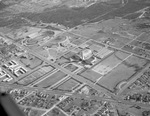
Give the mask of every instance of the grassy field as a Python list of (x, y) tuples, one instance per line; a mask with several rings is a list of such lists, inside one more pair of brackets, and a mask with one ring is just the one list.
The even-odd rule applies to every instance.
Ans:
[(150, 35), (149, 33), (143, 33), (142, 35), (137, 38), (137, 40), (141, 41), (145, 41), (149, 39)]
[(107, 69), (109, 71), (110, 70), (120, 63), (120, 61), (121, 63), (123, 59), (124, 60), (127, 56), (128, 58), (129, 54), (124, 52), (118, 51), (116, 52), (102, 61), (97, 65), (95, 67), (94, 66), (92, 70), (103, 75), (104, 72), (107, 72)]
[(119, 66), (114, 69), (109, 73), (105, 76), (99, 80), (98, 84), (102, 85), (103, 86), (111, 91), (115, 92), (116, 90), (117, 85), (121, 82), (124, 81), (128, 81), (130, 79), (144, 67), (145, 67), (146, 64), (148, 64), (148, 61), (144, 59), (139, 58), (135, 56), (132, 56), (130, 57), (119, 65)]
[(71, 92), (72, 90), (81, 84), (82, 83), (72, 78), (70, 78), (70, 79), (66, 81), (57, 87), (53, 89), (56, 90), (58, 90)]
[(70, 71), (73, 72), (78, 69), (78, 67), (72, 64), (68, 64), (68, 65), (63, 68), (65, 68)]
[[(31, 83), (45, 75), (47, 73), (53, 70), (55, 68), (50, 67), (52, 66), (44, 67), (44, 66), (39, 69), (33, 72), (27, 76), (17, 82), (19, 84), (23, 85), (27, 85)], [(47, 70), (47, 68), (48, 68), (48, 69)]]
[(146, 42), (150, 43), (150, 39), (147, 39)]
[(80, 73), (80, 75), (89, 80), (93, 82), (97, 82), (95, 81), (100, 78), (102, 75), (92, 70), (88, 69), (87, 70)]
[(122, 36), (118, 34), (114, 34), (109, 32), (110, 33), (106, 32), (100, 32), (102, 33), (98, 33), (92, 36), (91, 39), (99, 41), (103, 43), (106, 43), (106, 41), (110, 41), (110, 45), (114, 46), (115, 47), (120, 48), (130, 41), (132, 40), (132, 39), (125, 37)]
[(119, 7), (119, 5), (114, 5), (116, 6), (103, 4), (102, 3), (99, 3), (95, 4), (85, 9), (82, 8), (78, 10), (66, 7), (65, 5), (60, 6), (60, 7), (55, 10), (48, 10), (47, 8), (47, 11), (40, 13), (31, 13), (30, 16), (27, 12), (27, 14), (24, 14), (23, 13), (24, 17), (29, 17), (27, 18), (33, 21), (37, 21), (41, 20), (43, 22), (48, 23), (52, 23), (50, 22), (61, 24), (67, 27), (69, 27), (71, 28), (75, 26), (85, 22), (86, 20), (90, 20), (100, 15), (105, 14), (105, 13), (110, 11), (116, 8), (117, 7)]
[(94, 23), (92, 23), (80, 26), (76, 29), (72, 30), (72, 32), (85, 36), (89, 37), (93, 37), (95, 35), (99, 34), (99, 32), (103, 32), (108, 29), (109, 30), (111, 30), (111, 28), (117, 27), (121, 24), (125, 22), (125, 19), (121, 19), (117, 18), (119, 19), (115, 18), (117, 19), (112, 19), (106, 20), (102, 22)]
[(55, 73), (50, 76), (37, 84), (34, 86), (45, 88), (47, 88), (51, 86), (62, 79), (68, 75), (63, 72), (59, 71)]
[(70, 63), (70, 61), (62, 56), (62, 58), (61, 56), (58, 60), (57, 59), (55, 63), (59, 64), (57, 65), (62, 65), (68, 63)]
[(131, 42), (130, 45), (137, 46), (138, 47), (142, 47), (142, 42), (140, 41), (135, 40)]
[(27, 67), (31, 69), (33, 69), (42, 64), (44, 62), (42, 60), (30, 54), (27, 54), (27, 56), (21, 56), (20, 59), (21, 64), (22, 63)]
[(107, 75), (100, 79), (101, 80), (97, 83), (99, 84), (110, 90), (114, 92), (115, 90), (116, 85), (117, 85), (124, 80), (125, 80), (129, 78), (134, 74), (135, 74), (135, 69), (132, 67), (130, 67), (130, 68), (123, 64), (120, 64), (120, 65)]
[(130, 65), (132, 65), (138, 68), (142, 68), (150, 62), (150, 61), (143, 58), (141, 58), (136, 56), (132, 56), (128, 58), (125, 62)]
[(114, 42), (112, 46), (119, 48), (123, 47), (125, 45), (129, 42), (133, 40), (125, 37), (122, 37), (118, 35), (114, 35), (113, 38), (117, 41)]

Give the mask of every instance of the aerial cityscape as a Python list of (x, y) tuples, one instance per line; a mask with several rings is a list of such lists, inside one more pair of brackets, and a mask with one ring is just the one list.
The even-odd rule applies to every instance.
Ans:
[(150, 0), (0, 0), (0, 92), (4, 92), (10, 94), (12, 98), (26, 116), (150, 116)]

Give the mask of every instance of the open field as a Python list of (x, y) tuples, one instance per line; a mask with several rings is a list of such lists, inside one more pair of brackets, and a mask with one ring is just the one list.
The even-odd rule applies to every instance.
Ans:
[[(42, 48), (38, 48), (37, 50), (36, 48), (36, 52), (42, 56), (48, 59), (49, 55), (49, 52), (46, 50)], [(54, 49), (51, 53), (54, 58), (57, 54), (55, 53), (57, 53)], [(53, 51), (54, 54), (52, 54)]]
[(137, 46), (138, 47), (142, 47), (142, 41), (135, 40), (131, 42), (130, 45)]
[(83, 71), (78, 75), (82, 76), (87, 79), (93, 82), (93, 83), (97, 81), (96, 80), (100, 78), (102, 75), (90, 69), (88, 69)]
[(144, 65), (147, 65), (150, 61), (143, 58), (141, 58), (133, 55), (131, 56), (126, 60), (123, 62), (126, 63), (130, 66), (131, 64), (131, 66), (135, 66), (137, 68), (142, 68), (146, 66)]
[(17, 82), (17, 84), (26, 85), (27, 85), (42, 77), (49, 72), (51, 72), (54, 68), (50, 66), (44, 66), (39, 69), (26, 76), (22, 79)]
[(144, 42), (150, 43), (150, 38), (149, 38)]
[(77, 70), (79, 68), (73, 64), (68, 64), (68, 65), (63, 68), (65, 68), (70, 71), (73, 72)]
[(59, 71), (57, 72), (56, 72), (47, 78), (35, 85), (34, 86), (38, 87), (47, 88), (51, 86), (62, 79), (68, 75), (62, 72), (63, 71)]
[(98, 33), (91, 37), (91, 39), (98, 41), (100, 41), (102, 43), (106, 43), (118, 48), (120, 48), (132, 40), (132, 39), (125, 37), (122, 36), (118, 34), (114, 34), (109, 32), (110, 33), (104, 32), (106, 33)]
[(85, 9), (83, 7), (75, 9), (66, 7), (65, 5), (62, 6), (57, 8), (56, 10), (46, 9), (44, 12), (40, 13), (31, 13), (31, 15), (27, 14), (24, 14), (23, 17), (26, 18), (26, 17), (31, 20), (33, 21), (37, 21), (41, 20), (43, 22), (48, 23), (52, 23), (50, 22), (61, 24), (67, 27), (71, 27), (70, 28), (85, 22), (85, 21), (90, 20), (100, 15), (102, 15), (116, 8), (117, 6), (118, 8), (120, 4), (118, 5), (105, 5), (105, 3), (101, 4), (103, 3), (99, 3), (95, 4)]
[(92, 70), (102, 75), (105, 75), (106, 74), (120, 63), (126, 58), (130, 55), (129, 54), (124, 52), (118, 51), (116, 52), (102, 61), (94, 67), (93, 68)]
[(114, 69), (109, 73), (99, 80), (98, 84), (102, 85), (103, 86), (109, 90), (115, 92), (116, 92), (117, 86), (117, 85), (123, 81), (128, 81), (130, 79), (144, 67), (145, 67), (146, 64), (148, 64), (148, 61), (144, 59), (136, 57), (137, 56), (130, 56), (128, 59), (123, 62), (117, 67)]
[(62, 56), (62, 58), (61, 56), (58, 60), (57, 59), (55, 63), (59, 64), (57, 65), (62, 65), (68, 63), (70, 63), (69, 59), (66, 59), (66, 58)]
[(105, 32), (112, 30), (114, 28), (119, 28), (120, 25), (124, 23), (129, 22), (125, 19), (115, 18), (116, 19), (112, 19), (106, 20), (102, 22), (93, 23), (89, 24), (82, 25), (80, 26), (76, 29), (72, 30), (73, 33), (75, 33), (88, 37), (93, 37), (94, 35), (101, 34), (105, 34)]
[(148, 33), (143, 33), (142, 35), (137, 38), (137, 40), (142, 41), (142, 42), (148, 40), (150, 36), (150, 34)]
[(26, 54), (21, 56), (20, 57), (20, 62), (22, 63), (27, 67), (31, 69), (33, 69), (42, 64), (44, 62), (42, 60), (30, 54)]
[(112, 11), (113, 12), (107, 13), (107, 14), (95, 19), (96, 20), (92, 20), (91, 23), (93, 22), (102, 21), (100, 20), (105, 20), (116, 17), (122, 17), (127, 15), (128, 14), (135, 12), (144, 8), (150, 5), (146, 2), (148, 1), (142, 0), (137, 0), (139, 1), (135, 0), (128, 0), (128, 3), (126, 4), (122, 7)]
[(72, 78), (69, 79), (63, 83), (58, 86), (59, 87), (54, 88), (54, 90), (58, 90), (66, 92), (72, 92), (72, 90), (73, 90), (81, 84), (81, 82), (79, 82), (79, 81)]

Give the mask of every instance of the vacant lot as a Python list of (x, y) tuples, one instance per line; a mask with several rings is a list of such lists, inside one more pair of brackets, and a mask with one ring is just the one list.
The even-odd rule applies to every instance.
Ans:
[(120, 65), (107, 75), (100, 79), (101, 80), (97, 83), (114, 92), (115, 92), (115, 88), (118, 84), (124, 80), (126, 80), (132, 76), (134, 73), (135, 75), (135, 69), (132, 67), (130, 67), (130, 68), (123, 64), (120, 64)]
[(38, 48), (37, 50), (36, 48), (36, 53), (37, 53), (46, 58), (50, 57), (49, 56), (48, 50), (47, 52), (46, 50), (42, 48)]
[(27, 67), (31, 69), (33, 69), (42, 64), (44, 62), (42, 60), (30, 54), (26, 54), (28, 55), (24, 55), (20, 57), (20, 59), (21, 63), (22, 63)]
[(144, 67), (145, 67), (146, 64), (148, 64), (148, 61), (144, 59), (136, 57), (137, 56), (132, 56), (130, 57), (122, 63), (108, 74), (99, 80), (98, 84), (102, 85), (103, 86), (111, 91), (115, 92), (116, 91), (116, 87), (120, 82), (124, 81), (128, 81), (130, 79)]
[(137, 38), (137, 40), (141, 41), (145, 41), (149, 39), (150, 35), (149, 33), (143, 33), (142, 35)]
[(105, 43), (109, 42), (109, 44), (115, 47), (120, 48), (132, 40), (132, 39), (125, 37), (120, 36), (119, 34), (115, 34), (106, 32), (100, 32), (91, 37), (91, 39), (99, 41), (103, 43)]
[(117, 18), (114, 19), (114, 18), (100, 22), (96, 23), (88, 23), (90, 24), (80, 26), (76, 29), (72, 30), (72, 32), (79, 34), (84, 36), (91, 37), (99, 33), (99, 32), (103, 32), (107, 30), (111, 30), (111, 28), (117, 27), (126, 21), (125, 19), (121, 19)]
[(68, 75), (64, 73), (65, 72), (59, 71), (53, 74), (47, 78), (40, 82), (36, 85), (34, 86), (45, 88), (47, 88), (51, 86), (62, 79)]
[(113, 35), (113, 39), (115, 39), (115, 41), (112, 46), (119, 48), (123, 47), (125, 45), (131, 41), (133, 40), (125, 37), (122, 37), (118, 35)]
[(112, 69), (120, 63), (126, 58), (130, 55), (129, 54), (124, 52), (118, 51), (116, 52), (107, 58), (105, 59), (93, 68), (92, 70), (103, 75), (110, 71)]
[(68, 64), (68, 65), (63, 68), (65, 68), (70, 71), (73, 72), (79, 68), (73, 64)]
[(40, 76), (36, 76), (36, 77), (32, 75), (29, 75), (24, 78), (21, 80), (17, 82), (17, 84), (24, 85), (25, 86), (31, 83), (36, 80), (42, 76), (43, 75), (37, 72), (33, 73), (35, 74), (35, 73)]
[(144, 42), (141, 41), (135, 40), (131, 42), (130, 45), (137, 46), (138, 47), (142, 47), (142, 43)]
[(70, 78), (70, 79), (63, 83), (54, 89), (57, 90), (66, 91), (70, 92), (75, 88), (81, 84), (82, 83), (72, 78)]
[(80, 75), (89, 80), (93, 82), (97, 82), (95, 81), (100, 78), (102, 75), (92, 70), (88, 69), (88, 70), (81, 72)]
[(59, 64), (57, 65), (61, 65), (65, 64), (70, 63), (70, 61), (64, 57), (63, 56), (61, 57), (58, 59), (57, 59), (55, 63)]
[(42, 77), (49, 72), (51, 72), (54, 68), (50, 66), (44, 66), (39, 69), (33, 72), (27, 76), (17, 82), (17, 83), (22, 85), (26, 85), (30, 84), (36, 80)]

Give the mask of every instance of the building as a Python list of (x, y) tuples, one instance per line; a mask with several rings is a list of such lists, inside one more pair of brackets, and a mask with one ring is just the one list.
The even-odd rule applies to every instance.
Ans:
[(59, 42), (59, 46), (65, 47), (69, 47), (71, 44), (68, 36), (64, 41)]
[(14, 75), (18, 77), (21, 75), (26, 73), (28, 71), (26, 69), (21, 66), (20, 66), (16, 68), (15, 68), (13, 72)]
[(88, 49), (83, 49), (85, 50), (81, 51), (81, 56), (83, 60), (86, 60), (92, 57), (93, 55), (92, 50)]

